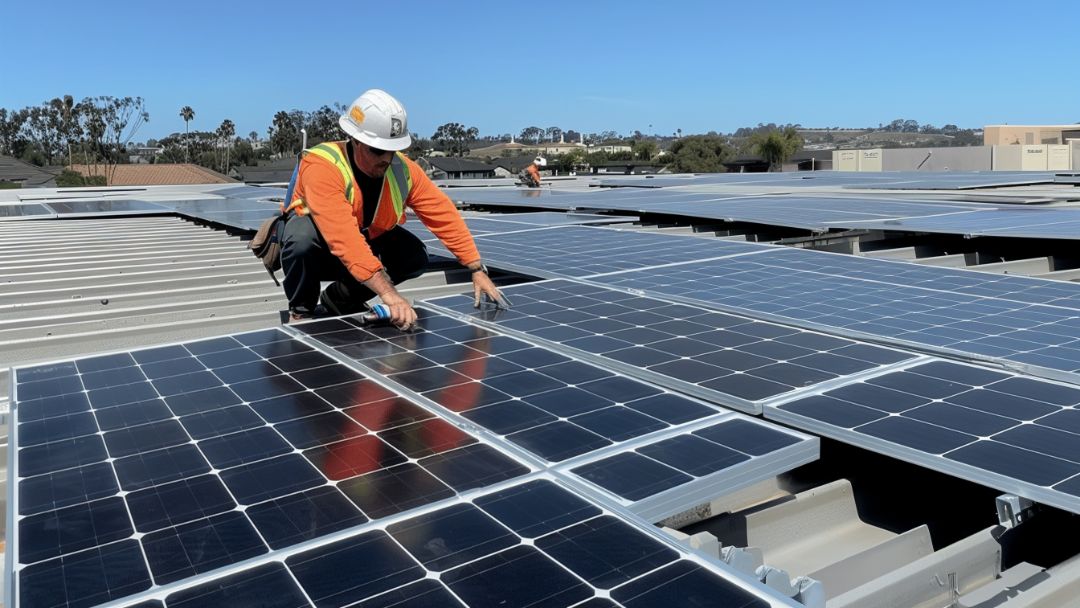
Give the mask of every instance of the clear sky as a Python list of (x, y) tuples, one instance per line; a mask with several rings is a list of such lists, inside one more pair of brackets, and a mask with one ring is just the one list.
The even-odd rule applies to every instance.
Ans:
[(871, 127), (897, 118), (970, 127), (1001, 123), (1072, 123), (1080, 121), (1080, 81), (1074, 25), (1080, 17), (1080, 1), (1057, 1), (755, 1), (470, 1), (187, 1), (175, 3), (119, 0), (102, 1), (6, 1), (0, 43), (5, 60), (0, 76), (0, 107), (16, 109), (64, 95), (143, 96), (152, 119), (135, 138), (160, 137), (185, 128), (178, 109), (188, 104), (197, 112), (191, 129), (211, 130), (230, 117), (243, 137), (254, 129), (264, 136), (276, 110), (313, 110), (336, 101), (348, 103), (366, 88), (384, 88), (406, 104), (412, 131), (429, 137), (438, 125), (453, 121), (477, 127), (483, 135), (517, 132), (531, 125), (589, 132), (652, 133), (727, 131), (760, 123), (798, 123), (808, 127)]

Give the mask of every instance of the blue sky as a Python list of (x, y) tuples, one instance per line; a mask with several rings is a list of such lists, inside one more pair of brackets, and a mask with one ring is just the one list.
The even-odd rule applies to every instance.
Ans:
[(178, 109), (190, 104), (197, 113), (191, 129), (212, 130), (229, 117), (243, 136), (256, 129), (263, 136), (276, 110), (311, 109), (338, 101), (348, 103), (366, 88), (381, 87), (399, 98), (409, 111), (411, 130), (427, 137), (441, 124), (454, 121), (479, 128), (481, 134), (517, 133), (529, 125), (577, 130), (656, 133), (726, 131), (759, 123), (799, 123), (805, 126), (874, 126), (898, 118), (971, 127), (1000, 123), (1072, 123), (1080, 120), (1077, 48), (1069, 27), (1080, 15), (1080, 2), (922, 1), (713, 2), (564, 1), (474, 1), (204, 2), (31, 2), (16, 0), (7, 3), (0, 47), (6, 60), (0, 80), (0, 107), (20, 108), (59, 96), (142, 96), (152, 117), (135, 138), (139, 140), (184, 130)]

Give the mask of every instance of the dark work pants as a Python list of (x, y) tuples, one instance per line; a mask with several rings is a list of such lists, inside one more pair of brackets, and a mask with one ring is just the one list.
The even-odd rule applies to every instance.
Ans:
[[(282, 240), (281, 261), (285, 275), (283, 286), (291, 309), (305, 308), (311, 312), (319, 302), (321, 281), (334, 281), (327, 289), (330, 298), (343, 315), (364, 311), (366, 302), (377, 295), (350, 274), (338, 257), (332, 253), (310, 216), (293, 216), (286, 223)], [(423, 274), (428, 262), (427, 248), (421, 240), (400, 226), (396, 227), (374, 239), (368, 240), (368, 244), (375, 256), (379, 258), (394, 285)]]

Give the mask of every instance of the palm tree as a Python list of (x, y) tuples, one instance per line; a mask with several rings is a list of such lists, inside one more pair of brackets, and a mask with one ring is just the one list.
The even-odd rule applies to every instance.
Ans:
[(180, 115), (185, 123), (185, 140), (186, 144), (185, 149), (185, 156), (186, 162), (190, 162), (190, 145), (188, 133), (188, 124), (195, 116), (193, 109), (189, 106), (184, 106), (180, 111)]
[(225, 119), (218, 129), (217, 134), (221, 143), (225, 146), (224, 157), (223, 169), (222, 173), (228, 174), (228, 169), (233, 138), (235, 137), (235, 126), (232, 120)]
[(68, 158), (69, 169), (72, 164), (72, 150), (71, 141), (73, 134), (73, 127), (72, 122), (74, 106), (74, 101), (72, 95), (64, 95), (63, 100), (63, 112), (64, 128), (67, 140)]

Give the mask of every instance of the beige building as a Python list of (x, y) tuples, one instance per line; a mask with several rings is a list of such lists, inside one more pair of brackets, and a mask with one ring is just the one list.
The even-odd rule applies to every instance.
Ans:
[(833, 151), (833, 168), (838, 171), (861, 171), (865, 172), (894, 171), (1059, 171), (1080, 170), (1080, 140), (1067, 144), (1002, 145), (959, 147), (860, 149)]
[[(516, 142), (512, 137), (510, 142), (504, 142), (485, 147), (469, 150), (468, 157), (503, 157), (525, 155), (539, 155), (552, 156), (565, 153), (577, 149), (585, 150), (588, 148), (581, 142), (567, 142), (561, 136), (559, 142), (542, 142), (538, 144), (524, 144)], [(591, 145), (587, 151), (592, 152)]]
[(1072, 140), (1080, 141), (1080, 123), (1070, 125), (989, 125), (984, 127), (984, 146), (1010, 145), (1068, 144)]

